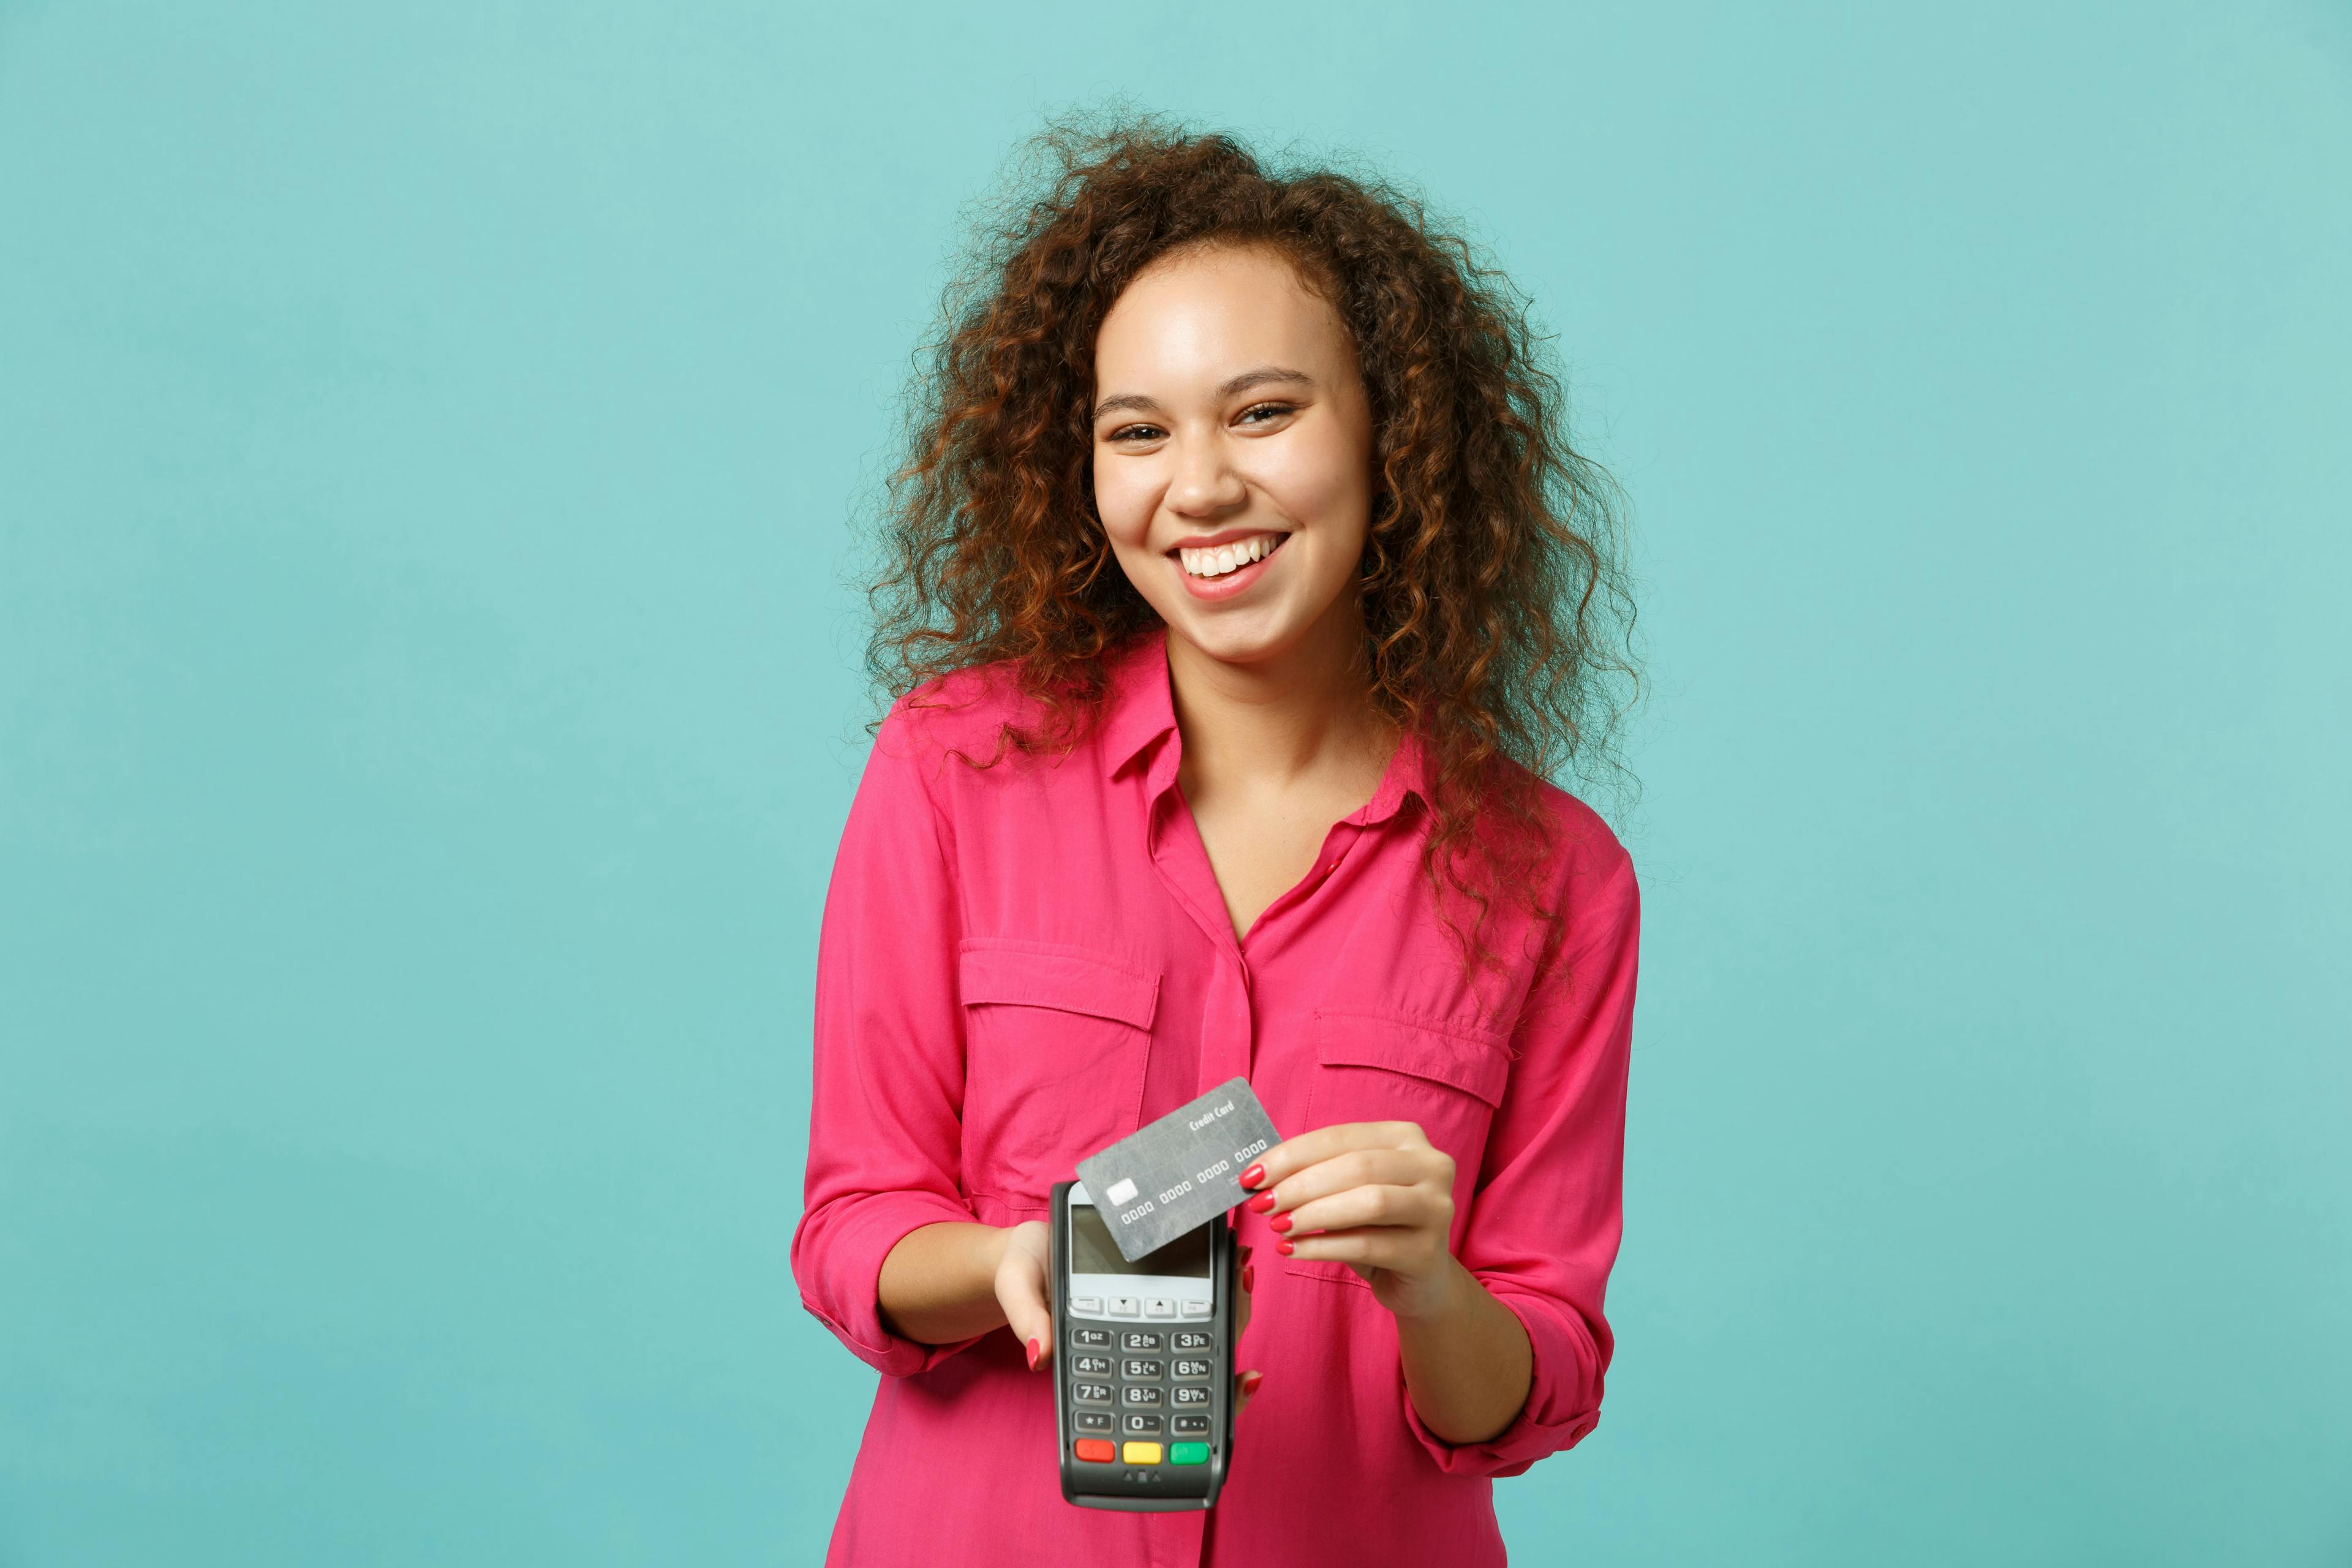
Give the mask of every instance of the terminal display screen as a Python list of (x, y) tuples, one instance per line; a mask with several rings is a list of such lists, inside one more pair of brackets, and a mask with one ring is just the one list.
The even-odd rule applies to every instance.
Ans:
[(1096, 1208), (1075, 1203), (1069, 1208), (1071, 1237), (1070, 1272), (1080, 1273), (1207, 1279), (1210, 1273), (1210, 1239), (1206, 1226), (1197, 1227), (1130, 1264), (1121, 1255)]

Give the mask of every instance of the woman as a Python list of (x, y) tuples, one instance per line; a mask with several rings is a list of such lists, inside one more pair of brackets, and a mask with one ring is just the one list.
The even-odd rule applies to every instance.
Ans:
[[(866, 1564), (1503, 1562), (1489, 1483), (1580, 1439), (1594, 1425), (1612, 1340), (1601, 1309), (1615, 1251), (1638, 908), (1629, 858), (1597, 815), (1538, 776), (1558, 763), (1605, 759), (1627, 661), (1605, 478), (1565, 445), (1556, 395), (1511, 308), (1400, 199), (1328, 171), (1276, 180), (1235, 143), (1146, 123), (1091, 135), (1049, 131), (1058, 177), (1004, 228), (938, 348), (896, 506), (874, 658), (894, 691), (842, 838), (819, 945), (812, 1147), (793, 1265), (807, 1308), (883, 1376), (833, 1540), (832, 1561)], [(1085, 1156), (1239, 1074), (1283, 1130), (1235, 1215), (1250, 1260), (1234, 1454), (1219, 1506), (1206, 1513), (1130, 1514), (1071, 1508), (1058, 1493), (1045, 1227), (1049, 1189)]]

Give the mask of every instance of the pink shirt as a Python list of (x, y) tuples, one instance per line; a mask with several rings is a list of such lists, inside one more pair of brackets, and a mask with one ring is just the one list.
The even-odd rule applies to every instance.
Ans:
[[(1421, 749), (1401, 746), (1368, 805), (1333, 826), (1311, 870), (1237, 941), (1181, 792), (1163, 632), (1114, 655), (1110, 704), (1090, 737), (1062, 759), (970, 768), (950, 748), (986, 760), (1017, 698), (994, 669), (949, 678), (958, 710), (894, 708), (881, 727), (849, 815), (825, 904), (816, 979), (814, 1100), (804, 1204), (791, 1258), (804, 1305), (881, 1377), (827, 1560), (879, 1568), (905, 1565), (1504, 1563), (1489, 1481), (1578, 1442), (1595, 1426), (1612, 1342), (1601, 1303), (1620, 1238), (1622, 1150), (1639, 922), (1631, 860), (1600, 817), (1567, 794), (1544, 786), (1561, 844), (1545, 892), (1570, 912), (1561, 940), (1538, 963), (1507, 923), (1494, 944), (1510, 962), (1473, 979), (1436, 921), (1417, 854), (1427, 823)], [(1009, 1330), (931, 1348), (886, 1331), (876, 1305), (880, 1264), (898, 1239), (926, 1223), (1038, 1219), (1076, 1161), (1236, 1075), (1246, 1075), (1284, 1136), (1339, 1121), (1411, 1119), (1457, 1162), (1453, 1252), (1524, 1324), (1533, 1348), (1533, 1384), (1522, 1414), (1491, 1442), (1452, 1447), (1423, 1427), (1405, 1394), (1392, 1318), (1344, 1265), (1281, 1258), (1261, 1216), (1239, 1208), (1240, 1240), (1255, 1247), (1253, 1317), (1235, 1360), (1266, 1377), (1235, 1427), (1228, 1479), (1213, 1510), (1141, 1515), (1075, 1508), (1060, 1497), (1051, 1370), (1032, 1373)]]

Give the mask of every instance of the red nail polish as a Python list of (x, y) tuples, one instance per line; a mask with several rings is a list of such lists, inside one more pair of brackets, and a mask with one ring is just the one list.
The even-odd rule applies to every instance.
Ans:
[(1263, 1381), (1264, 1375), (1261, 1372), (1253, 1371), (1244, 1374), (1242, 1381), (1243, 1392), (1246, 1394), (1254, 1394)]
[(1287, 1232), (1294, 1225), (1294, 1215), (1287, 1214), (1273, 1215), (1267, 1222), (1270, 1228), (1278, 1234)]
[(1238, 1179), (1239, 1184), (1244, 1188), (1255, 1188), (1265, 1180), (1265, 1171), (1262, 1163), (1255, 1163), (1241, 1173)]
[(1254, 1290), (1254, 1265), (1244, 1264), (1241, 1273), (1242, 1288), (1247, 1292)]
[(1270, 1191), (1257, 1194), (1247, 1200), (1246, 1206), (1253, 1211), (1263, 1214), (1272, 1209), (1277, 1200)]
[(1277, 1241), (1277, 1250), (1282, 1256), (1288, 1257), (1293, 1255), (1295, 1251), (1294, 1244), (1286, 1239)]
[(1036, 1368), (1041, 1352), (1040, 1341), (1032, 1337), (1026, 1342), (1028, 1366), (1033, 1370)]

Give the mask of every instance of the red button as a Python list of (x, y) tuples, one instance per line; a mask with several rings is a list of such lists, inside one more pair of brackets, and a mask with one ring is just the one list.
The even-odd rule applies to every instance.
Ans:
[(1081, 1460), (1098, 1462), (1111, 1462), (1115, 1458), (1115, 1446), (1112, 1441), (1100, 1439), (1076, 1439), (1075, 1446), (1076, 1456)]

